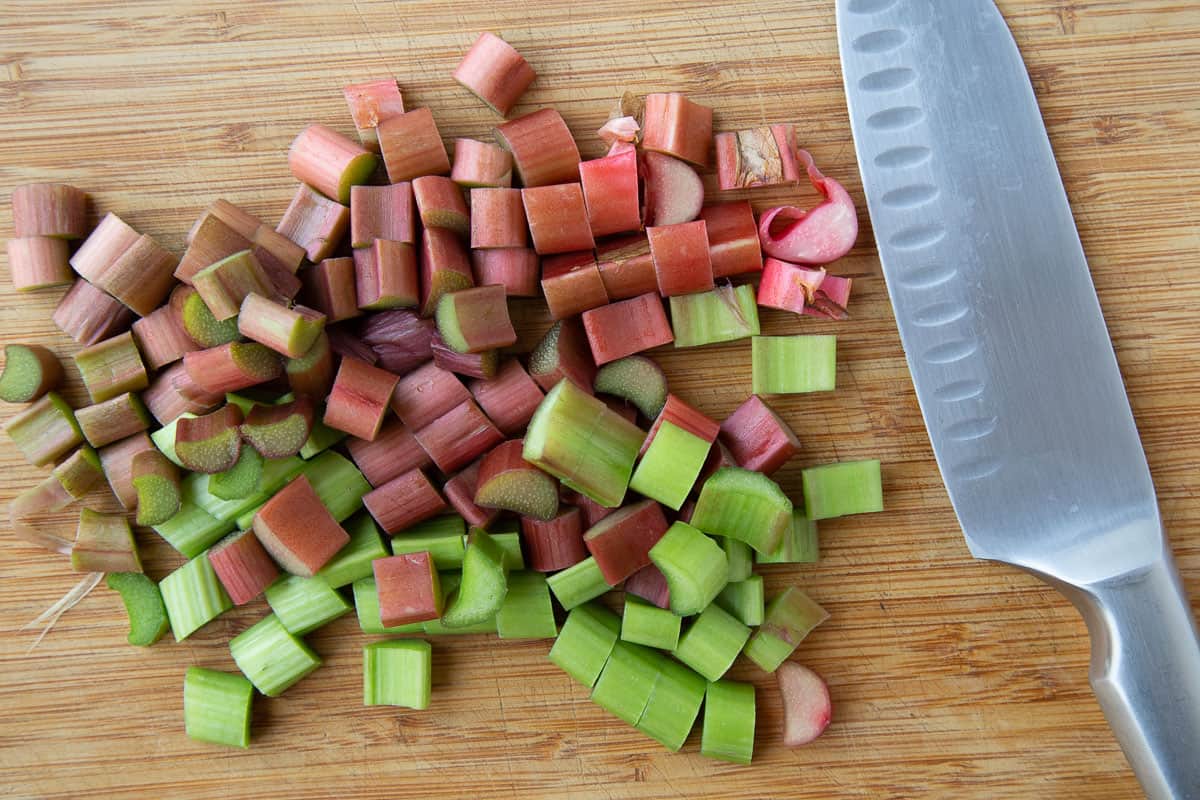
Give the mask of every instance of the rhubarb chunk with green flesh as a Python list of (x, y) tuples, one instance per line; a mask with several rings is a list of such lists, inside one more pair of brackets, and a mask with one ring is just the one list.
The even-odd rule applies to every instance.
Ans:
[(55, 392), (49, 392), (25, 409), (4, 422), (4, 430), (29, 462), (36, 466), (44, 466), (55, 461), (83, 442), (84, 438), (71, 406)]
[(598, 603), (586, 603), (573, 608), (569, 613), (548, 655), (549, 660), (589, 690), (594, 686), (610, 656), (619, 636), (621, 621), (614, 613)]
[(324, 125), (311, 124), (298, 134), (289, 148), (288, 163), (292, 175), (298, 180), (312, 187), (326, 196), (343, 204), (349, 204), (352, 186), (368, 182), (378, 163), (378, 157), (350, 139)]
[(306, 476), (302, 474), (281, 490), (256, 513), (254, 520), (254, 530), (264, 547), (283, 568), (292, 574), (311, 577), (322, 567), (349, 541), (349, 537), (323, 504)]
[(232, 468), (212, 475), (208, 482), (208, 491), (216, 497), (225, 500), (239, 500), (257, 494), (260, 490), (264, 467), (264, 458), (252, 447), (242, 447), (237, 461)]
[(197, 557), (235, 527), (233, 522), (216, 518), (185, 498), (178, 513), (165, 522), (158, 525), (152, 526), (155, 532), (188, 559)]
[(676, 521), (649, 551), (650, 560), (665, 576), (669, 589), (670, 609), (679, 616), (689, 616), (699, 613), (711, 603), (728, 582), (728, 563), (724, 552), (716, 542), (691, 525)]
[(234, 468), (242, 449), (242, 441), (237, 429), (242, 421), (242, 412), (237, 406), (227, 405), (218, 410), (200, 417), (183, 417), (175, 428), (175, 455), (183, 466), (195, 472), (214, 473)]
[(252, 292), (243, 299), (238, 317), (238, 329), (243, 336), (260, 343), (288, 358), (302, 357), (315, 343), (326, 323), (326, 316), (320, 312), (300, 305), (289, 306)]
[(795, 747), (809, 743), (819, 737), (828, 726), (831, 718), (832, 706), (828, 688), (824, 681), (813, 671), (795, 662), (786, 662), (777, 669), (776, 674), (783, 706), (784, 726), (783, 743), (789, 747)]
[(660, 663), (660, 673), (637, 726), (638, 730), (654, 739), (672, 752), (679, 752), (694, 726), (706, 693), (707, 681), (689, 668), (670, 659), (663, 659)]
[(81, 508), (74, 545), (71, 550), (72, 569), (81, 572), (142, 572), (142, 565), (132, 531), (124, 515), (100, 513), (87, 508)]
[(568, 378), (584, 391), (591, 394), (597, 369), (592, 356), (585, 331), (580, 320), (573, 318), (555, 322), (535, 347), (529, 358), (529, 373), (544, 391), (549, 391), (564, 378)]
[(497, 632), (500, 639), (554, 639), (558, 632), (552, 602), (545, 576), (539, 572), (513, 571), (508, 575), (508, 590), (503, 603), (495, 618)]
[(381, 623), (386, 627), (392, 627), (441, 618), (443, 609), (443, 596), (435, 563), (428, 551), (391, 556), (376, 560), (372, 565), (378, 593)]
[(226, 592), (205, 553), (201, 553), (162, 579), (159, 587), (176, 641), (182, 641), (205, 624), (233, 607), (232, 600)]
[(606, 580), (594, 557), (589, 557), (568, 568), (547, 577), (548, 585), (561, 606), (568, 611), (590, 600), (597, 598), (613, 588)]
[(504, 286), (497, 284), (456, 291), (442, 295), (435, 310), (438, 331), (447, 345), (459, 353), (477, 353), (510, 346), (516, 342), (516, 336), (509, 314)]
[(803, 489), (808, 517), (813, 520), (827, 519), (854, 514), (883, 511), (882, 482), (879, 460), (864, 460), (838, 463), (809, 468), (802, 471)]
[[(196, 473), (183, 478), (183, 488), (185, 502), (190, 501), (218, 519), (227, 521), (239, 520), (246, 515), (250, 515), (269, 500), (274, 493), (295, 477), (309, 465), (296, 456), (283, 459), (264, 460), (258, 491), (247, 496), (230, 500), (223, 499), (211, 492), (211, 485), (215, 477)], [(243, 451), (254, 452), (252, 448), (243, 447)], [(244, 525), (238, 525), (243, 528), (251, 526), (249, 521)]]
[(269, 697), (277, 696), (321, 665), (321, 660), (303, 641), (287, 631), (276, 615), (272, 613), (230, 641), (230, 652), (238, 667), (260, 693)]
[(575, 565), (589, 556), (584, 542), (582, 526), (583, 516), (578, 507), (565, 507), (551, 520), (543, 521), (527, 517), (521, 518), (521, 539), (529, 556), (530, 568), (540, 572), (554, 572)]
[(423, 640), (398, 640), (371, 643), (364, 647), (364, 705), (384, 705), (405, 707), (421, 710), (429, 707), (432, 681), (431, 645)]
[(390, 542), (393, 555), (426, 552), (430, 553), (437, 570), (462, 569), (465, 553), (464, 537), (466, 532), (465, 520), (457, 515), (442, 515), (419, 523), (392, 537)]
[(242, 438), (263, 456), (267, 458), (281, 458), (298, 454), (308, 440), (313, 427), (314, 411), (312, 400), (305, 395), (283, 405), (255, 405), (246, 416), (239, 429)]
[(625, 598), (621, 627), (620, 638), (625, 641), (665, 650), (674, 650), (679, 642), (682, 618), (668, 610), (659, 608), (639, 598), (627, 594)]
[(708, 456), (711, 443), (669, 422), (664, 421), (631, 477), (630, 488), (646, 497), (654, 499), (677, 511), (687, 498)]
[(769, 554), (755, 553), (756, 562), (760, 564), (785, 563), (816, 563), (819, 557), (819, 541), (816, 521), (808, 518), (804, 509), (796, 509), (793, 513), (793, 523), (790, 531), (785, 531), (777, 548)]
[(611, 410), (600, 400), (586, 393), (570, 380), (562, 380), (547, 395), (530, 422), (524, 442), (523, 459), (562, 480), (564, 484), (608, 507), (618, 507), (622, 502), (644, 434), (640, 429)]
[(137, 495), (137, 510), (136, 521), (138, 525), (150, 526), (164, 523), (180, 511), (182, 501), (179, 469), (157, 450), (148, 450), (137, 454), (132, 461), (132, 482)]
[(606, 364), (597, 371), (594, 386), (595, 391), (620, 397), (630, 402), (648, 419), (655, 419), (662, 410), (667, 398), (667, 379), (661, 368), (649, 357), (633, 355)]
[(285, 575), (265, 589), (266, 600), (281, 623), (292, 635), (301, 636), (349, 612), (351, 607), (339, 592), (318, 578), (304, 578), (292, 575)]
[(347, 438), (348, 434), (329, 427), (319, 420), (314, 420), (310, 434), (298, 453), (302, 458), (308, 460), (332, 447)]
[(264, 297), (275, 297), (274, 287), (255, 255), (248, 249), (233, 254), (204, 268), (192, 276), (191, 283), (217, 320), (226, 320), (237, 316), (243, 301), (248, 294), (257, 294)]
[(127, 332), (95, 344), (75, 354), (74, 359), (92, 403), (99, 403), (127, 392), (138, 392), (150, 385), (147, 372), (131, 334)]
[(753, 684), (722, 680), (709, 684), (706, 692), (704, 717), (702, 729), (701, 754), (706, 757), (738, 764), (750, 765), (753, 754), (755, 725), (756, 721), (755, 688)]
[(40, 345), (11, 344), (5, 346), (4, 370), (0, 375), (0, 400), (11, 403), (25, 403), (35, 401), (49, 391), (57, 388), (63, 377), (62, 367), (56, 356), (46, 348)]
[(836, 382), (836, 335), (795, 335), (791, 336), (755, 336), (752, 340), (752, 391), (756, 394), (792, 394), (834, 390)]
[(449, 628), (468, 626), (494, 618), (503, 603), (507, 590), (507, 569), (504, 553), (488, 533), (480, 529), (472, 529), (469, 534), (464, 558), (462, 583), (448, 600), (445, 612), (441, 618), (441, 623)]
[(127, 639), (130, 645), (147, 647), (155, 643), (166, 633), (170, 626), (167, 613), (158, 584), (140, 572), (110, 572), (105, 580), (107, 586), (120, 594), (130, 623), (130, 629)]
[(250, 681), (239, 675), (194, 666), (187, 669), (184, 685), (184, 716), (186, 733), (192, 739), (217, 744), (245, 748), (249, 747), (254, 688)]
[(351, 584), (359, 579), (373, 575), (372, 561), (388, 556), (388, 550), (375, 523), (367, 513), (362, 513), (350, 518), (344, 526), (351, 540), (323, 567), (313, 576), (333, 588), (337, 588)]
[(654, 500), (644, 500), (608, 514), (584, 533), (583, 543), (594, 558), (607, 583), (615, 586), (639, 570), (650, 564), (649, 552), (668, 529), (668, 524), (660, 506)]
[(714, 603), (747, 626), (757, 626), (763, 623), (764, 616), (764, 589), (762, 576), (753, 575), (741, 581), (729, 583), (715, 599)]
[(512, 440), (498, 445), (482, 459), (474, 502), (481, 507), (500, 509), (541, 520), (549, 520), (558, 513), (558, 488), (553, 478), (522, 459), (523, 440)]
[(781, 594), (772, 599), (766, 608), (763, 622), (745, 646), (745, 655), (766, 672), (773, 672), (787, 659), (809, 633), (830, 616), (826, 611), (801, 590), (795, 587), (790, 587)]
[(360, 628), (365, 633), (379, 635), (386, 635), (408, 633), (423, 633), (423, 623), (406, 624), (390, 628), (384, 627), (381, 620), (378, 591), (374, 575), (354, 581), (352, 586), (356, 612)]
[(181, 314), (184, 331), (198, 344), (204, 348), (210, 348), (234, 342), (240, 338), (237, 316), (218, 320), (213, 314), (199, 293), (192, 290), (185, 294), (181, 306)]
[(753, 566), (753, 552), (749, 545), (743, 541), (727, 537), (719, 537), (719, 542), (726, 555), (729, 566), (729, 582), (736, 582), (744, 581), (750, 577)]
[(235, 605), (243, 605), (256, 598), (279, 577), (279, 569), (252, 531), (238, 531), (228, 535), (208, 550), (207, 556), (219, 580)]
[(326, 396), (334, 380), (333, 354), (328, 335), (323, 333), (316, 341), (310, 350), (298, 359), (288, 359), (284, 367), (289, 386), (296, 394), (322, 398)]
[(777, 548), (782, 537), (792, 524), (793, 505), (777, 483), (763, 474), (735, 467), (720, 468), (704, 482), (690, 524), (709, 534), (727, 537), (744, 541), (760, 553), (771, 553)]
[(692, 347), (759, 336), (760, 327), (753, 285), (745, 284), (737, 287), (719, 286), (707, 292), (674, 296), (670, 297), (671, 322), (677, 348)]
[(674, 650), (674, 656), (710, 681), (719, 680), (729, 669), (751, 635), (751, 629), (715, 603), (706, 608), (693, 622), (680, 638), (678, 645)]
[(489, 533), (501, 551), (506, 569), (513, 571), (525, 569), (519, 530), (507, 529), (498, 526)]
[(644, 711), (660, 674), (665, 657), (650, 649), (624, 641), (617, 641), (592, 690), (591, 700), (631, 726), (636, 726)]

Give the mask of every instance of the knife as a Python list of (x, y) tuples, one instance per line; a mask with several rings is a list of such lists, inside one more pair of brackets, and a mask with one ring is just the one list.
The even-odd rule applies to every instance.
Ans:
[(1024, 568), (1059, 589), (1081, 610), (1092, 640), (1091, 683), (1109, 723), (1149, 798), (1200, 799), (1200, 649), (1196, 628), (1163, 531), (1151, 478), (1067, 198), (1031, 84), (1016, 44), (993, 0), (836, 0), (839, 46), (854, 141), (882, 266), (914, 385), (940, 470), (972, 555)]

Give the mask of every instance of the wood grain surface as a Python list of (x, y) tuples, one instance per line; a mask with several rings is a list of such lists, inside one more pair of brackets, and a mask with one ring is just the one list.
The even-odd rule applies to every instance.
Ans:
[[(181, 682), (188, 664), (233, 670), (226, 642), (265, 612), (262, 601), (223, 616), (180, 645), (165, 641), (148, 650), (129, 647), (118, 595), (100, 588), (66, 616), (34, 652), (24, 625), (77, 580), (67, 564), (0, 535), (0, 796), (19, 798), (677, 798), (1133, 798), (1141, 795), (1087, 685), (1087, 634), (1075, 611), (1055, 592), (1015, 570), (970, 559), (937, 472), (909, 381), (865, 212), (859, 246), (833, 270), (855, 278), (852, 323), (835, 324), (765, 312), (764, 332), (837, 332), (839, 339), (838, 391), (777, 402), (804, 442), (803, 454), (779, 474), (786, 489), (798, 495), (801, 466), (874, 456), (883, 460), (887, 512), (823, 523), (821, 563), (764, 569), (771, 589), (797, 581), (833, 613), (795, 656), (829, 679), (835, 718), (825, 737), (799, 750), (783, 748), (775, 681), (748, 665), (733, 673), (759, 685), (756, 761), (746, 769), (701, 758), (698, 730), (676, 756), (591, 705), (582, 690), (546, 661), (546, 642), (511, 643), (475, 636), (435, 641), (433, 707), (421, 713), (361, 706), (361, 634), (348, 616), (309, 637), (326, 665), (282, 696), (256, 703), (253, 747), (245, 752), (216, 749), (184, 737)], [(0, 192), (33, 180), (68, 181), (91, 192), (97, 216), (109, 209), (179, 253), (190, 222), (215, 197), (226, 197), (275, 222), (293, 193), (284, 153), (296, 131), (315, 120), (353, 134), (340, 91), (347, 82), (394, 74), (411, 106), (431, 106), (445, 137), (488, 135), (496, 117), (448, 77), (479, 30), (494, 29), (523, 52), (540, 76), (513, 114), (552, 104), (562, 111), (587, 158), (603, 153), (594, 132), (621, 91), (681, 90), (715, 108), (718, 130), (794, 120), (804, 147), (862, 203), (837, 57), (833, 0), (708, 3), (657, 0), (507, 4), (488, 2), (12, 2), (0, 3)], [(1185, 585), (1200, 600), (1200, 505), (1194, 486), (1200, 454), (1200, 199), (1200, 11), (1193, 0), (1000, 0), (1033, 77), (1120, 361)], [(719, 418), (749, 392), (749, 343), (659, 353), (677, 393)], [(59, 291), (15, 295), (0, 256), (0, 331), (5, 341), (41, 341), (65, 358), (78, 349), (48, 321)], [(41, 479), (11, 446), (0, 447), (0, 503)], [(161, 577), (181, 559), (149, 531), (139, 534), (151, 576)], [(754, 192), (756, 206), (815, 199), (804, 189)], [(546, 325), (538, 309), (520, 308), (522, 343), (531, 345)], [(83, 400), (71, 365), (70, 399)], [(0, 236), (12, 235), (6, 202)]]

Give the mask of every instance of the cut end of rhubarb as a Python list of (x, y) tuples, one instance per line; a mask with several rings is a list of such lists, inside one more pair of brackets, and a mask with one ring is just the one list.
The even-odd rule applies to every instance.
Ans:
[(674, 157), (648, 151), (645, 155), (645, 225), (650, 226), (665, 226), (692, 221), (699, 215), (704, 199), (704, 188), (700, 177), (690, 165)]
[(196, 417), (181, 417), (176, 428), (175, 447), (176, 456), (184, 466), (192, 471), (211, 474), (231, 469), (237, 462), (242, 444), (238, 427), (242, 420), (242, 412), (234, 405), (227, 405), (221, 409), (208, 415)]
[(265, 458), (283, 458), (298, 454), (311, 433), (314, 422), (314, 410), (312, 399), (303, 395), (293, 401), (280, 405), (255, 405), (246, 417), (240, 428), (241, 437)]
[(553, 478), (522, 459), (523, 440), (512, 440), (495, 447), (482, 461), (474, 502), (481, 507), (512, 511), (521, 515), (544, 521), (552, 519), (558, 512), (558, 486)]
[(832, 705), (828, 687), (822, 678), (810, 669), (794, 662), (785, 662), (775, 671), (782, 700), (784, 723), (783, 739), (785, 746), (796, 747), (812, 742), (823, 733), (831, 721)]
[(655, 419), (661, 413), (667, 397), (667, 376), (655, 361), (645, 356), (633, 355), (606, 364), (597, 371), (594, 385), (595, 391), (620, 397), (630, 402), (648, 419)]
[(181, 302), (181, 314), (185, 332), (198, 344), (205, 348), (214, 347), (233, 342), (240, 338), (238, 327), (238, 321), (236, 317), (220, 320), (216, 318), (198, 293), (191, 289), (181, 290), (184, 298)]
[(63, 372), (60, 362), (49, 350), (40, 345), (9, 344), (5, 346), (5, 361), (3, 371), (0, 375), (0, 400), (12, 403), (27, 403), (38, 399), (48, 391), (55, 389), (62, 382)]

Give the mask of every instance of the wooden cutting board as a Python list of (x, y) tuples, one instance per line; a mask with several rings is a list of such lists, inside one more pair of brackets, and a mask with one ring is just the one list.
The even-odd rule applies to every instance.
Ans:
[[(487, 137), (496, 117), (448, 78), (460, 55), (481, 29), (496, 30), (525, 54), (540, 76), (515, 113), (551, 104), (562, 111), (587, 158), (603, 153), (594, 132), (621, 91), (680, 90), (713, 107), (718, 130), (795, 121), (801, 142), (860, 202), (860, 245), (832, 270), (854, 277), (853, 321), (837, 324), (764, 312), (764, 332), (831, 332), (839, 335), (838, 391), (774, 401), (804, 443), (803, 453), (779, 477), (796, 497), (801, 466), (873, 456), (883, 460), (887, 512), (823, 523), (820, 564), (764, 569), (771, 589), (798, 582), (833, 613), (795, 656), (828, 678), (835, 719), (824, 738), (800, 750), (783, 748), (775, 680), (741, 663), (733, 674), (759, 686), (756, 761), (748, 769), (701, 758), (697, 731), (676, 756), (594, 707), (581, 689), (545, 660), (548, 642), (511, 643), (477, 636), (435, 641), (433, 704), (427, 713), (361, 706), (361, 634), (348, 616), (309, 637), (326, 665), (280, 698), (256, 703), (253, 748), (237, 753), (192, 742), (183, 735), (181, 684), (187, 665), (234, 669), (226, 641), (265, 612), (261, 602), (225, 615), (183, 643), (130, 648), (118, 597), (101, 588), (67, 615), (33, 653), (27, 623), (78, 580), (65, 563), (0, 536), (0, 795), (17, 798), (539, 797), (550, 798), (1134, 798), (1140, 793), (1087, 684), (1088, 641), (1078, 615), (1059, 595), (1014, 569), (970, 560), (938, 475), (911, 388), (866, 217), (841, 87), (832, 0), (745, 3), (641, 2), (503, 4), (488, 2), (95, 2), (7, 3), (0, 28), (0, 189), (35, 180), (68, 181), (92, 193), (97, 214), (111, 210), (180, 253), (188, 225), (211, 199), (224, 196), (275, 222), (294, 191), (284, 154), (293, 135), (312, 120), (352, 133), (340, 89), (349, 82), (394, 74), (409, 105), (432, 107), (444, 137)], [(1028, 62), (1090, 261), (1187, 588), (1200, 601), (1200, 503), (1193, 486), (1200, 455), (1200, 222), (1200, 8), (1186, 0), (1000, 2)], [(749, 392), (749, 344), (741, 342), (694, 351), (658, 353), (677, 393), (720, 419)], [(0, 327), (4, 341), (42, 342), (65, 358), (78, 349), (48, 321), (59, 291), (14, 295), (3, 267)], [(35, 483), (42, 475), (0, 446), (0, 502)], [(161, 577), (181, 560), (149, 531), (139, 534), (151, 576)], [(757, 207), (815, 199), (802, 188), (751, 193)], [(532, 345), (546, 325), (536, 308), (520, 308), (522, 343)], [(71, 365), (70, 399), (83, 400)], [(5, 210), (0, 235), (12, 235)]]

